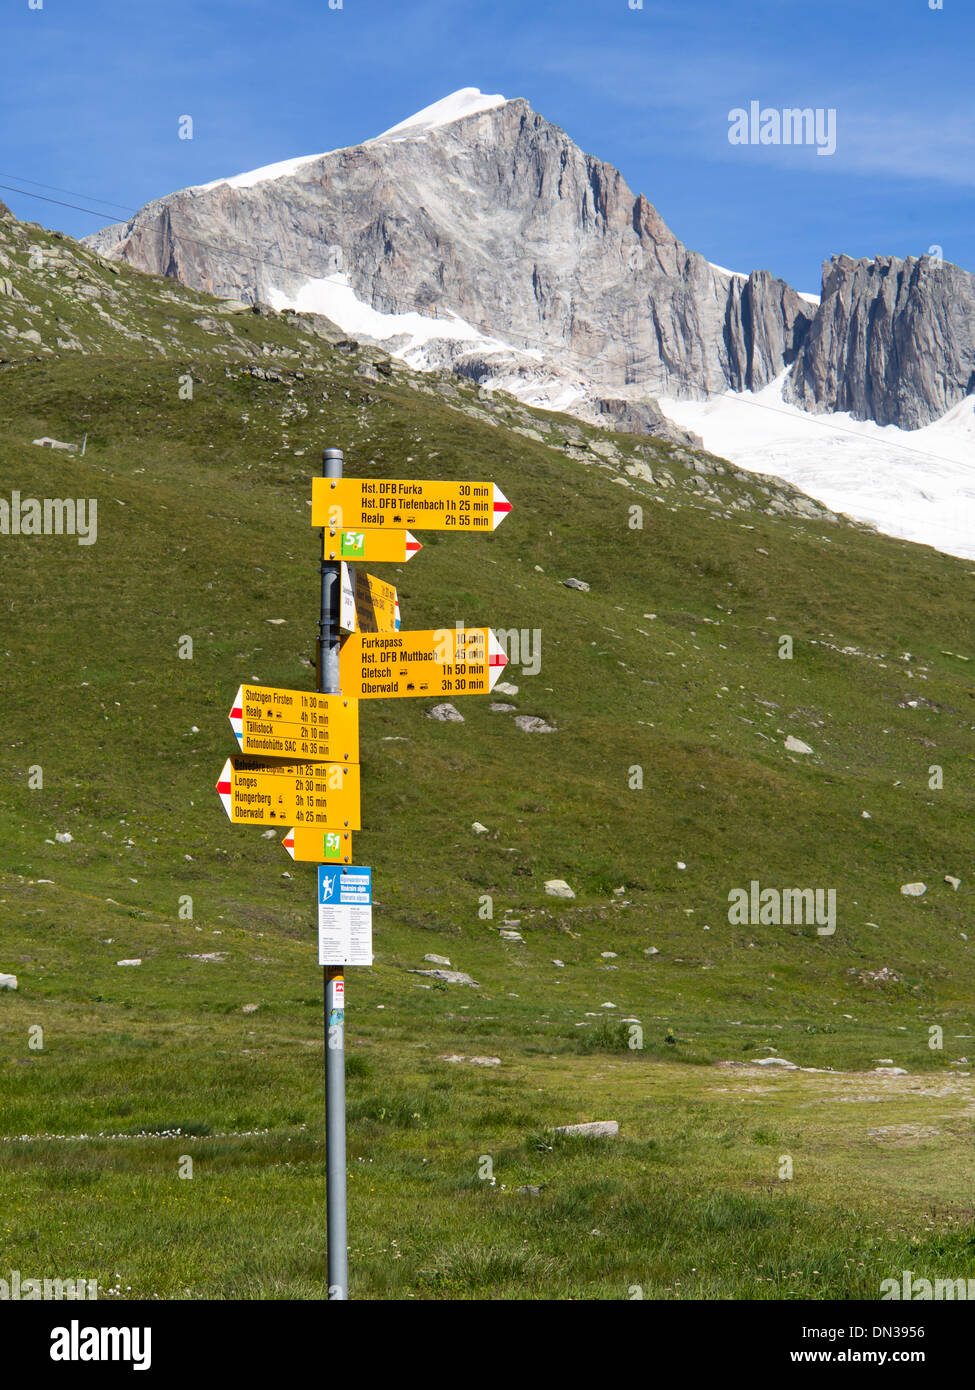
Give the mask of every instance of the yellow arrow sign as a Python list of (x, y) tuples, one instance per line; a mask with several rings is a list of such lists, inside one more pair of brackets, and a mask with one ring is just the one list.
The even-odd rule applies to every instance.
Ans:
[(310, 826), (300, 826), (289, 830), (281, 843), (294, 861), (324, 863), (352, 863), (351, 833)]
[(358, 705), (356, 701), (340, 696), (253, 685), (242, 685), (238, 690), (229, 718), (242, 752), (258, 756), (359, 763)]
[(341, 579), (340, 627), (342, 632), (395, 632), (399, 627), (399, 609), (397, 591), (393, 585), (368, 574), (359, 568), (342, 562)]
[(373, 563), (404, 563), (412, 558), (423, 546), (408, 530), (379, 529), (370, 527), (356, 530), (342, 530), (338, 528), (329, 528), (324, 531), (323, 558), (330, 561), (345, 559)]
[(340, 651), (340, 678), (342, 690), (355, 698), (439, 697), (444, 695), (485, 694), (492, 689), (508, 660), (494, 632), (487, 628), (454, 628), (433, 630), (403, 631), (393, 634), (355, 634), (344, 639)]
[(274, 763), (251, 757), (236, 756), (227, 760), (216, 786), (230, 819), (238, 823), (306, 826), (315, 825), (353, 829), (361, 828), (359, 766), (325, 762)]
[(493, 531), (510, 511), (511, 505), (494, 483), (480, 481), (451, 482), (427, 480), (397, 480), (312, 478), (311, 525), (327, 528), (389, 527), (394, 528), (414, 527), (450, 531)]

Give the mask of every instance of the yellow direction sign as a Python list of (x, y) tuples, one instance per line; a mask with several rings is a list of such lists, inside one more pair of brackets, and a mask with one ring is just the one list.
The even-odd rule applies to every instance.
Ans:
[(294, 861), (324, 863), (352, 863), (351, 835), (350, 831), (338, 831), (320, 827), (298, 826), (288, 831), (281, 843)]
[(494, 531), (511, 509), (511, 505), (494, 483), (480, 481), (451, 482), (427, 480), (332, 479), (315, 477), (312, 481), (311, 524), (326, 528), (391, 527), (396, 528), (413, 527), (452, 531)]
[(253, 685), (242, 685), (238, 690), (229, 718), (242, 753), (260, 756), (359, 763), (358, 702), (347, 697)]
[(353, 560), (371, 563), (404, 563), (412, 558), (423, 546), (409, 530), (378, 529), (370, 527), (356, 530), (326, 529), (324, 533), (323, 558), (328, 561)]
[(494, 632), (487, 628), (449, 628), (372, 635), (361, 633), (344, 638), (340, 652), (340, 677), (342, 689), (355, 698), (425, 697), (489, 693), (508, 660)]
[(275, 763), (252, 757), (235, 756), (227, 760), (216, 786), (230, 819), (237, 823), (307, 826), (314, 825), (350, 829), (361, 829), (360, 792), (360, 770), (358, 765), (309, 762)]
[(356, 567), (342, 562), (341, 569), (340, 611), (340, 628), (343, 633), (366, 632), (394, 632), (399, 629), (400, 617), (397, 590), (393, 585), (368, 574)]

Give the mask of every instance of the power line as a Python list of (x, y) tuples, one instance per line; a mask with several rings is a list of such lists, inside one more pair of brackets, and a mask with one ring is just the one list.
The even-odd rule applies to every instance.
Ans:
[(130, 213), (138, 212), (138, 209), (109, 200), (105, 200), (85, 193), (80, 193), (76, 190), (70, 190), (60, 187), (29, 179), (23, 176), (0, 171), (0, 178), (13, 178), (19, 183), (26, 183), (36, 188), (42, 188), (57, 192), (67, 193), (77, 197), (86, 197), (88, 201), (99, 202), (111, 207)]

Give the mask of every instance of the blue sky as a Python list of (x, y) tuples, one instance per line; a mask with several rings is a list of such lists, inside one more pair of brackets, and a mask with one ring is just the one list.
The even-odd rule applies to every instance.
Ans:
[[(347, 0), (334, 11), (322, 0), (45, 0), (38, 11), (25, 0), (5, 0), (0, 27), (0, 182), (104, 209), (106, 223), (174, 189), (288, 158), (357, 143), (461, 86), (526, 99), (586, 149), (618, 167), (634, 191), (643, 191), (684, 243), (732, 269), (768, 268), (803, 290), (818, 290), (821, 261), (829, 254), (921, 254), (937, 244), (946, 258), (975, 271), (975, 82), (975, 4), (967, 0), (880, 0), (643, 0), (642, 10), (628, 7), (637, 0), (494, 0), (490, 5), (443, 0)], [(824, 158), (811, 146), (729, 144), (729, 111), (754, 101), (764, 106), (836, 109), (837, 150)], [(0, 196), (18, 216), (81, 235), (101, 225), (98, 218), (0, 189)], [(177, 139), (179, 117), (193, 116), (194, 139)]]

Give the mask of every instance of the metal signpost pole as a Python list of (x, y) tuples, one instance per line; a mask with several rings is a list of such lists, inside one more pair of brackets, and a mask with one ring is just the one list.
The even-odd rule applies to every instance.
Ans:
[[(344, 1000), (345, 986), (343, 966), (324, 966), (325, 1083), (327, 1198), (327, 1254), (329, 1299), (344, 1300), (348, 1298), (346, 1176), (346, 1115), (345, 1092)], [(341, 694), (339, 673), (341, 561), (331, 562), (323, 558), (321, 564), (321, 611), (318, 648), (318, 689), (320, 693)], [(322, 472), (325, 479), (341, 479), (343, 470), (343, 451), (332, 448), (323, 451)]]

